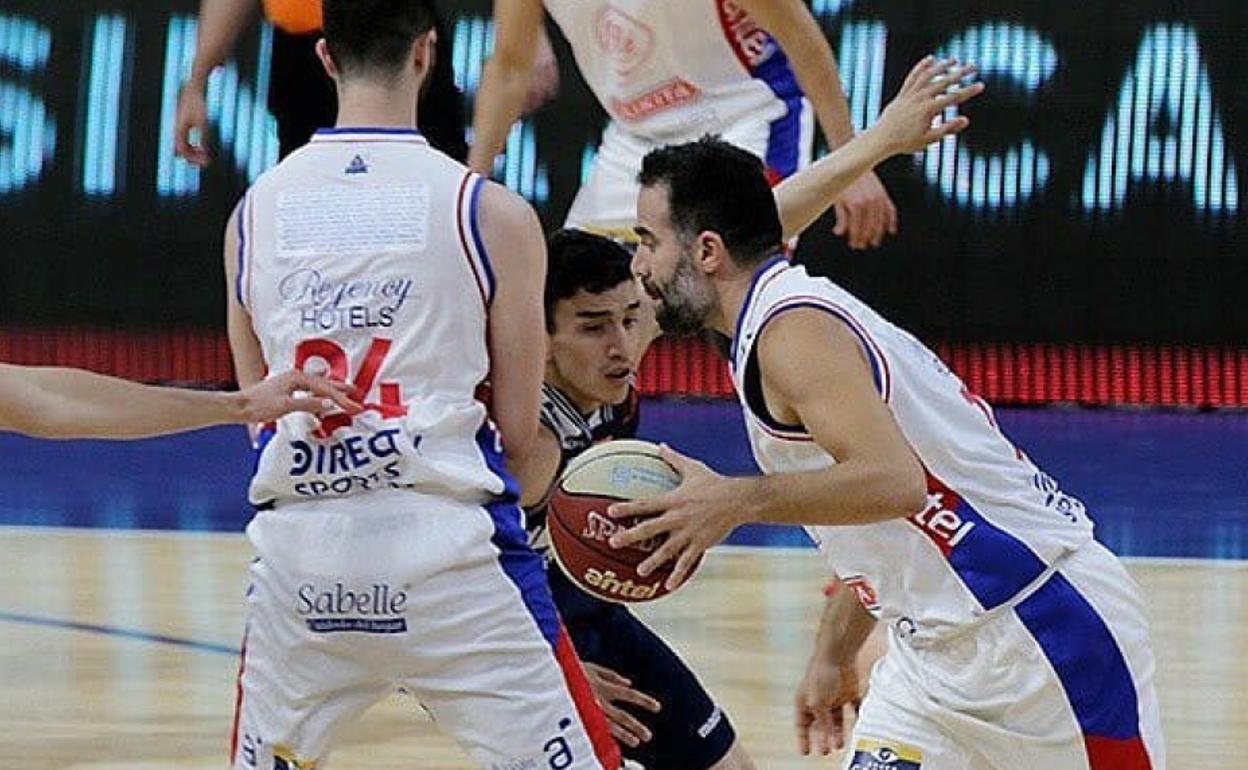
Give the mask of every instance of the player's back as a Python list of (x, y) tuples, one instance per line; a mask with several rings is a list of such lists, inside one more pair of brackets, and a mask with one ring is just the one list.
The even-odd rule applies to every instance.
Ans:
[(284, 417), (264, 447), (250, 490), (253, 503), (334, 498), (399, 487), (465, 500), (480, 500), (503, 491), (503, 481), (490, 467), (497, 448), (475, 390), (488, 374), (487, 312), (493, 279), (475, 218), (482, 179), (428, 145), (418, 133), (405, 131), (347, 129), (323, 131), (259, 180), (246, 194), (239, 213), (240, 256), (238, 295), (249, 313), (270, 371), (299, 367), (353, 383), (366, 410), (358, 416), (335, 415), (319, 420), (303, 414)]

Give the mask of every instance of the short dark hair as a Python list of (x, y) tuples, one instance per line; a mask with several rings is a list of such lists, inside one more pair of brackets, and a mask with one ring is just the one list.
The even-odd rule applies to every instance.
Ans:
[(414, 40), (434, 27), (436, 18), (431, 0), (323, 0), (323, 31), (330, 53), (340, 72), (351, 74), (370, 72), (381, 75), (390, 75), (401, 69), (410, 51)]
[(744, 266), (754, 265), (776, 252), (781, 246), (783, 233), (773, 193), (767, 180), (762, 162), (755, 155), (709, 134), (694, 142), (657, 148), (644, 157), (637, 181), (644, 187), (665, 184), (668, 190), (671, 222), (680, 234), (691, 238), (703, 231), (713, 231), (720, 235), (734, 260)]
[(592, 294), (601, 294), (633, 279), (631, 268), (631, 253), (616, 240), (569, 227), (552, 233), (547, 240), (548, 266), (544, 295), (547, 333), (553, 333), (555, 306), (559, 301), (570, 298), (583, 290)]

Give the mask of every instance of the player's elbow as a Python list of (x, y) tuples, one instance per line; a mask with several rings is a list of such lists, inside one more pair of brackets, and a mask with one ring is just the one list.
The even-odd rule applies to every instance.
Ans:
[(519, 465), (523, 465), (529, 461), (534, 446), (537, 426), (535, 422), (531, 429), (527, 426), (516, 426), (509, 430), (505, 430), (503, 436), (503, 453), (510, 468)]
[(526, 87), (535, 56), (532, 51), (524, 51), (512, 49), (496, 49), (491, 55), (485, 64), (483, 74), (497, 80), (503, 86), (512, 89), (518, 89)]
[(894, 517), (900, 518), (911, 516), (923, 510), (927, 502), (927, 491), (926, 476), (920, 463), (912, 454), (908, 454), (904, 461), (892, 464), (884, 482), (885, 496), (885, 504)]

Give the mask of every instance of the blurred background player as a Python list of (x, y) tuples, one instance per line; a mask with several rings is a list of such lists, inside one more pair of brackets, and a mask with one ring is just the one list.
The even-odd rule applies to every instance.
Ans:
[(295, 411), (320, 415), (336, 408), (353, 413), (359, 409), (347, 396), (349, 386), (296, 371), (276, 375), (233, 393), (150, 386), (82, 370), (50, 367), (24, 367), (0, 364), (0, 431), (13, 431), (37, 437), (116, 439), (143, 438), (225, 424), (266, 422)]
[[(316, 55), (315, 46), (322, 32), (321, 0), (263, 0), (264, 14), (274, 26), (268, 107), (277, 124), (281, 159), (307, 142), (315, 130), (334, 125), (337, 99), (333, 84)], [(200, 167), (210, 163), (206, 93), (210, 73), (225, 62), (239, 37), (255, 18), (261, 0), (200, 0), (196, 51), (190, 74), (179, 95), (175, 124), (175, 148), (179, 156)], [(452, 41), (439, 18), (435, 27), (438, 39), (433, 69), (422, 90), (419, 129), (433, 146), (460, 161), (466, 158), (467, 148), (464, 138), (465, 116), (461, 94), (455, 85), (452, 67)]]
[[(656, 147), (715, 133), (762, 158), (772, 183), (789, 176), (811, 160), (814, 114), (831, 149), (842, 146), (854, 133), (834, 56), (819, 26), (801, 0), (616, 0), (495, 0), (495, 44), (476, 95), (469, 166), (488, 174), (522, 108), (543, 22), (543, 7), (551, 14), (569, 42), (582, 75), (610, 118), (587, 181), (580, 189), (567, 216), (567, 224), (631, 240), (636, 206), (636, 173), (643, 155)], [(897, 213), (885, 189), (872, 172), (851, 184), (837, 199), (837, 233), (845, 235), (852, 248), (876, 246), (897, 227)]]
[(550, 587), (558, 610), (626, 757), (651, 770), (748, 770), (754, 767), (727, 717), (679, 656), (624, 605), (596, 598), (575, 587), (549, 559), (546, 523), (548, 498), (568, 461), (597, 442), (634, 436), (639, 418), (637, 394), (632, 384), (638, 362), (654, 336), (654, 315), (630, 271), (631, 256), (623, 246), (605, 237), (575, 230), (561, 230), (549, 236), (545, 303), (547, 338), (540, 428), (531, 451), (517, 468), (531, 544), (546, 557)]
[[(525, 201), (432, 148), (416, 130), (416, 97), (433, 62), (436, 35), (432, 7), (423, 0), (326, 0), (319, 55), (338, 88), (338, 120), (249, 188), (226, 229), (229, 336), (240, 383), (254, 382), (263, 368), (325, 369), (332, 377), (352, 382), (363, 412), (281, 420), (263, 448), (249, 494), (260, 509), (246, 529), (255, 552), (233, 763), (236, 768), (319, 767), (345, 726), (398, 686), (413, 694), (480, 767), (556, 767), (569, 770), (615, 770), (620, 756), (551, 600), (542, 561), (527, 544), (516, 487), (503, 458), (523, 458), (538, 427), (543, 336), (541, 303), (545, 250), (537, 216)], [(489, 377), (495, 429), (474, 391)]]
[[(710, 325), (733, 335), (733, 375), (754, 456), (765, 475), (727, 479), (668, 449), (667, 458), (685, 476), (680, 489), (651, 500), (612, 506), (611, 515), (662, 514), (612, 538), (613, 546), (667, 536), (638, 574), (675, 559), (669, 586), (678, 585), (707, 548), (744, 521), (808, 524), (836, 572), (855, 589), (857, 600), (828, 604), (810, 668), (841, 670), (877, 620), (889, 628), (890, 642), (857, 717), (846, 769), (873, 764), (936, 770), (1009, 770), (1020, 767), (1148, 769), (1166, 766), (1149, 636), (1137, 587), (1111, 552), (1095, 541), (1083, 504), (1064, 493), (999, 431), (992, 413), (931, 351), (828, 279), (812, 278), (780, 257), (782, 227), (760, 166), (751, 155), (723, 142), (710, 139), (654, 152), (642, 163), (636, 268), (651, 295), (662, 298), (659, 320), (669, 332)], [(911, 152), (967, 125), (963, 117), (932, 126), (936, 115), (979, 92), (980, 86), (951, 89), (970, 69), (928, 59), (916, 66), (877, 124), (842, 152), (842, 161), (863, 171), (896, 153)], [(843, 724), (833, 716), (846, 697), (834, 676), (809, 676), (797, 698), (800, 748), (840, 741)]]

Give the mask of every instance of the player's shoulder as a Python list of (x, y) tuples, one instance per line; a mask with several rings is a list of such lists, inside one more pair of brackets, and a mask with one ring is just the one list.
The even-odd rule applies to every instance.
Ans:
[(502, 228), (527, 226), (537, 221), (536, 212), (528, 201), (520, 195), (501, 184), (479, 174), (479, 206), (482, 214), (488, 213), (488, 220)]

